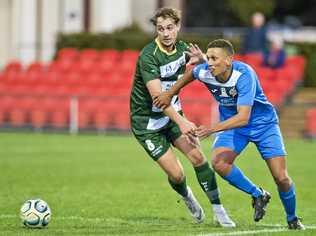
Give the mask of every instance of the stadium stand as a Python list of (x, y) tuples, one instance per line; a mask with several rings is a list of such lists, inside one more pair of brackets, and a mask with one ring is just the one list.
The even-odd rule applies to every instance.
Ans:
[[(106, 131), (107, 130), (129, 130), (129, 96), (136, 64), (139, 52), (131, 50), (118, 51), (113, 49), (107, 49), (99, 51), (92, 49), (79, 50), (71, 48), (63, 48), (57, 54), (56, 58), (46, 65), (36, 61), (25, 67), (18, 61), (9, 62), (0, 74), (0, 126), (11, 127), (31, 127), (36, 129), (51, 128), (63, 129), (68, 128), (71, 118), (70, 100), (76, 97), (78, 102), (77, 117), (79, 129)], [(235, 59), (247, 62), (254, 67), (260, 79), (263, 88), (270, 100), (278, 109), (294, 91), (303, 78), (305, 59), (300, 56), (288, 57), (285, 67), (275, 70), (261, 66), (257, 55), (236, 55)], [(183, 102), (183, 108), (188, 118), (194, 122), (207, 125), (211, 124), (211, 107), (214, 102), (209, 93), (200, 83), (194, 82), (183, 90), (180, 95)], [(116, 67), (122, 68), (119, 70), (112, 70)]]

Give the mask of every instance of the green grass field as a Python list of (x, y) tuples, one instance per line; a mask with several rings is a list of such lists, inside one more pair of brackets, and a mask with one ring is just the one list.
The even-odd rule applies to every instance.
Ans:
[[(170, 188), (163, 173), (153, 161), (148, 157), (132, 136), (103, 136), (81, 135), (77, 136), (53, 134), (0, 133), (0, 235), (216, 235), (235, 235), (252, 234), (269, 235), (276, 231), (276, 235), (290, 235), (296, 232), (284, 231), (285, 221), (283, 210), (275, 187), (267, 168), (252, 144), (239, 158), (237, 163), (254, 182), (271, 192), (272, 200), (268, 207), (267, 216), (259, 223), (254, 223), (252, 219), (253, 210), (250, 206), (251, 201), (248, 196), (234, 189), (218, 177), (224, 205), (238, 225), (236, 229), (223, 229), (213, 224), (210, 205), (197, 183), (192, 167), (184, 157), (178, 154), (184, 166), (189, 184), (205, 210), (207, 218), (204, 223), (198, 225), (193, 222), (183, 202), (177, 202), (180, 198)], [(311, 227), (299, 235), (316, 235), (316, 214), (315, 165), (316, 143), (298, 140), (286, 140), (289, 173), (296, 182), (298, 202), (298, 213), (304, 220), (304, 224)], [(52, 219), (47, 229), (35, 230), (27, 229), (20, 223), (19, 210), (24, 201), (38, 196), (48, 202), (52, 210)], [(204, 140), (203, 147), (205, 153), (209, 154), (210, 143)]]

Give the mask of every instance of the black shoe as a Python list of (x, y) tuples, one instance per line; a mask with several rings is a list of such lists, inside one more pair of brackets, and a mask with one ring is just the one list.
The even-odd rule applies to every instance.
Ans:
[(301, 219), (297, 217), (294, 218), (296, 219), (291, 220), (293, 221), (288, 222), (288, 229), (295, 230), (305, 230), (305, 227), (301, 222), (302, 219)]
[(258, 222), (258, 221), (262, 219), (265, 214), (267, 205), (270, 200), (271, 196), (268, 192), (260, 188), (262, 192), (262, 195), (257, 198), (254, 198), (253, 196), (253, 200), (252, 205), (254, 209), (254, 221)]

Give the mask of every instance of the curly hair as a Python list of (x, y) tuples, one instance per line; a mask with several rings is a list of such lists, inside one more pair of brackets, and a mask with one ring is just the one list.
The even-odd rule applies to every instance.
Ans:
[(156, 11), (154, 15), (150, 20), (153, 24), (155, 27), (157, 24), (157, 18), (160, 17), (165, 18), (163, 19), (169, 18), (173, 19), (175, 24), (178, 24), (180, 22), (181, 18), (181, 12), (179, 10), (171, 8), (169, 8), (163, 7), (165, 8), (160, 8)]

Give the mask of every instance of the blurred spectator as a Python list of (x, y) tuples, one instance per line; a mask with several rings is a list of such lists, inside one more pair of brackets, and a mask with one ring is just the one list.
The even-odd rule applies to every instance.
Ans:
[(243, 40), (243, 53), (247, 54), (248, 53), (264, 53), (267, 49), (267, 31), (265, 25), (265, 17), (262, 13), (258, 12), (257, 12), (252, 15), (251, 22), (252, 26), (249, 28), (247, 30)]
[(283, 66), (285, 62), (286, 56), (286, 55), (283, 45), (284, 47), (284, 44), (283, 39), (279, 38), (272, 38), (270, 42), (270, 46), (268, 50), (264, 53), (264, 57), (263, 64), (266, 66), (273, 68), (279, 68)]

